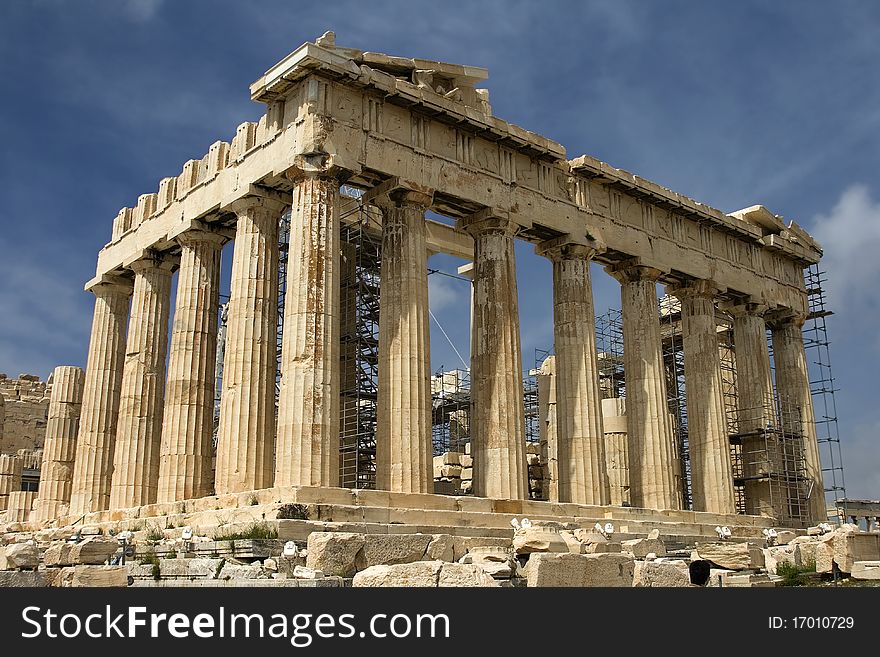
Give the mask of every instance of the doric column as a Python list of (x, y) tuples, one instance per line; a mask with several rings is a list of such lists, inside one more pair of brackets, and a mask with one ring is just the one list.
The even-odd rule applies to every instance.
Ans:
[(610, 492), (610, 504), (617, 506), (627, 505), (631, 503), (630, 491), (626, 409), (626, 398), (610, 397), (602, 400), (603, 422), (605, 441), (606, 459)]
[(708, 280), (697, 280), (668, 290), (681, 301), (682, 315), (682, 332), (688, 425), (688, 441), (691, 470), (693, 507), (695, 511), (729, 514), (735, 513), (735, 503), (729, 441), (724, 403), (715, 306), (716, 287)]
[(70, 518), (78, 517), (86, 513), (108, 509), (113, 468), (121, 386), (126, 344), (125, 339), (132, 283), (122, 278), (112, 282), (102, 282), (90, 289), (96, 298), (83, 391), (82, 404), (71, 492)]
[(817, 435), (807, 361), (804, 346), (802, 327), (806, 319), (804, 315), (791, 312), (776, 312), (771, 320), (772, 338), (778, 396), (784, 431), (797, 433), (799, 431), (803, 437), (803, 445), (806, 476), (812, 484), (809, 500), (809, 519), (813, 522), (824, 522), (827, 518), (823, 478)]
[(278, 308), (278, 269), (279, 263), (278, 224), (285, 205), (277, 200), (259, 196), (249, 196), (233, 203), (230, 208), (237, 216), (226, 331), (220, 413), (215, 471), (215, 489), (217, 494), (238, 492), (272, 487), (275, 426), (276, 337)]
[(122, 379), (113, 473), (110, 497), (110, 509), (120, 509), (150, 504), (156, 501), (165, 380), (172, 269), (171, 263), (155, 253), (134, 262), (132, 268), (135, 274), (134, 288)]
[(9, 509), (9, 499), (10, 495), (20, 490), (22, 482), (22, 458), (9, 454), (0, 454), (0, 512)]
[(471, 359), (472, 450), (474, 459), (474, 493), (479, 496), (500, 499), (525, 499), (527, 493), (521, 351), (514, 245), (515, 224), (506, 217), (493, 215), (490, 211), (482, 211), (458, 222), (460, 226), (474, 237), (474, 294)]
[(777, 425), (772, 378), (764, 317), (765, 306), (755, 303), (748, 302), (724, 307), (734, 317), (734, 332), (737, 402), (737, 432), (740, 437), (740, 452), (745, 508), (746, 514), (782, 518), (787, 512), (787, 500), (771, 487), (770, 476), (781, 476), (778, 437), (774, 430)]
[(681, 506), (675, 483), (676, 453), (668, 408), (660, 330), (656, 284), (661, 272), (633, 261), (626, 261), (606, 270), (621, 283), (624, 346), (624, 365), (626, 388), (626, 408), (631, 499), (633, 506), (656, 509), (676, 509)]
[(339, 486), (340, 324), (340, 255), (339, 178), (330, 171), (311, 172), (297, 171), (290, 174), (294, 182), (290, 242), (283, 326), (275, 486)]
[(181, 258), (177, 284), (176, 304), (173, 317), (159, 461), (158, 502), (170, 502), (207, 496), (212, 492), (212, 442), (219, 293), (220, 253), (225, 237), (206, 230), (190, 230), (175, 238), (181, 247)]
[(81, 411), (83, 390), (84, 374), (80, 367), (60, 366), (53, 371), (53, 383), (48, 411), (47, 424), (40, 475), (38, 500), (31, 518), (37, 523), (67, 516), (71, 493), (71, 487), (76, 451), (76, 443)]
[(595, 317), (590, 270), (590, 261), (597, 251), (596, 247), (555, 241), (539, 247), (538, 252), (552, 260), (553, 266), (554, 338), (556, 365), (559, 501), (573, 503), (603, 505), (609, 502), (610, 494), (605, 455), (604, 436), (595, 331)]
[(371, 196), (369, 202), (379, 205), (383, 212), (380, 287), (379, 348), (376, 447), (376, 480), (378, 489), (404, 492), (433, 493), (429, 323), (425, 210), (431, 206), (432, 191), (397, 188), (378, 196)]

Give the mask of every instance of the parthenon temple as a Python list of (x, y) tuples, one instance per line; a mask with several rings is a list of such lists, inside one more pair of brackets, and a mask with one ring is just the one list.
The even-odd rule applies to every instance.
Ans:
[[(19, 518), (35, 527), (106, 522), (236, 506), (283, 501), (407, 510), (406, 524), (428, 526), (430, 512), (524, 514), (542, 518), (634, 520), (651, 517), (709, 526), (804, 528), (827, 519), (825, 489), (802, 327), (810, 312), (804, 269), (818, 264), (823, 250), (803, 228), (758, 205), (727, 214), (586, 155), (569, 160), (563, 145), (493, 116), (482, 68), (339, 48), (330, 32), (286, 56), (250, 86), (250, 96), (266, 108), (259, 122), (239, 124), (230, 142), (219, 141), (116, 215), (87, 289), (95, 298), (86, 369), (63, 367), (54, 372), (39, 490), (33, 508)], [(428, 257), (446, 253), (469, 261), (472, 307), (459, 315), (471, 328), (468, 398), (456, 415), (437, 411), (438, 378), (431, 371)], [(540, 441), (528, 439), (515, 241), (527, 241), (552, 264), (553, 356), (538, 365)], [(362, 290), (346, 283), (371, 257), (376, 382), (367, 430), (370, 448), (359, 451), (345, 436), (366, 402), (350, 393), (358, 385), (357, 346), (349, 338), (364, 314)], [(599, 263), (619, 284), (622, 351), (614, 355), (598, 345), (590, 263)], [(669, 362), (664, 348), (672, 324), (680, 341), (687, 414), (686, 453), (669, 399)], [(466, 428), (465, 438), (437, 446), (435, 425), (454, 421)], [(220, 265), (224, 249), (232, 256), (228, 301), (221, 287)], [(658, 303), (658, 284), (675, 308), (665, 315)]]

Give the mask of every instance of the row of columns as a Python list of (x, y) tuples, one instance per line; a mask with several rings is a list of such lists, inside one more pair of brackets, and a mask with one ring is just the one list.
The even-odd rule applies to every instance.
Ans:
[[(338, 484), (340, 279), (339, 173), (329, 171), (293, 171), (291, 238), (286, 290), (277, 430), (274, 403), (278, 285), (278, 218), (287, 205), (274, 196), (251, 196), (236, 202), (231, 208), (237, 215), (216, 459), (212, 483), (211, 444), (220, 251), (225, 237), (202, 226), (178, 237), (181, 253), (170, 352), (167, 343), (172, 265), (153, 252), (133, 264), (134, 283), (108, 279), (92, 288), (96, 299), (70, 503), (71, 515), (109, 508), (120, 508), (277, 486)], [(378, 487), (405, 492), (432, 492), (429, 340), (425, 212), (432, 202), (432, 191), (394, 182), (374, 191), (369, 200), (383, 209), (377, 452)], [(458, 222), (474, 239), (471, 393), (475, 494), (495, 498), (524, 498), (527, 493), (521, 353), (514, 248), (515, 223), (486, 210)], [(559, 500), (587, 504), (608, 504), (611, 498), (605, 460), (590, 264), (600, 247), (561, 239), (542, 244), (537, 251), (552, 260), (559, 430)], [(607, 268), (621, 282), (631, 494), (635, 506), (672, 509), (681, 507), (675, 481), (676, 447), (668, 411), (655, 286), (661, 272), (632, 260)], [(708, 281), (697, 281), (672, 291), (682, 299), (695, 508), (732, 514), (734, 505), (715, 323), (714, 289)], [(746, 309), (735, 315), (742, 406), (765, 393), (769, 364), (760, 315)], [(778, 324), (779, 346), (774, 332), (779, 392), (794, 392), (806, 417), (809, 389), (799, 329)]]

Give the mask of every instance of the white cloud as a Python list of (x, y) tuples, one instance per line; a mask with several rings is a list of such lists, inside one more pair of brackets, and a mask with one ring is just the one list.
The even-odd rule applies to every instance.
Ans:
[(469, 302), (469, 286), (463, 281), (458, 281), (439, 274), (435, 274), (428, 277), (429, 308), (436, 314), (450, 307), (459, 306), (466, 309)]
[(880, 216), (880, 203), (873, 198), (867, 186), (862, 184), (854, 184), (846, 189), (828, 215), (820, 215), (814, 221), (812, 233), (824, 248), (822, 266), (829, 274), (827, 289), (831, 304), (837, 312), (848, 315), (852, 321), (861, 324), (869, 321), (873, 327), (880, 318)]
[(143, 23), (148, 22), (154, 18), (163, 4), (164, 0), (126, 0), (123, 6), (126, 13), (132, 21)]

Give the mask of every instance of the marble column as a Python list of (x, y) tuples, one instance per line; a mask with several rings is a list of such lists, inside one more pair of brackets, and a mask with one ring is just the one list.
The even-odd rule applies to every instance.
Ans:
[(72, 483), (69, 514), (74, 520), (86, 513), (108, 509), (109, 505), (121, 387), (126, 345), (126, 329), (129, 312), (129, 299), (132, 293), (132, 283), (122, 278), (111, 282), (102, 282), (89, 289), (96, 297), (86, 370), (84, 379), (82, 403)]
[(610, 397), (602, 400), (603, 422), (605, 441), (606, 459), (610, 492), (610, 504), (616, 506), (631, 505), (630, 491), (626, 409), (626, 398)]
[(621, 283), (624, 347), (624, 360), (630, 487), (632, 504), (637, 507), (656, 509), (679, 509), (681, 504), (675, 481), (677, 455), (668, 407), (656, 289), (656, 283), (662, 273), (658, 270), (629, 261), (625, 261), (606, 270)]
[(524, 432), (524, 416), (522, 366), (514, 244), (515, 224), (507, 218), (483, 211), (460, 221), (459, 226), (474, 237), (474, 293), (471, 360), (472, 451), (474, 460), (474, 491), (477, 496), (499, 499), (525, 499), (528, 495)]
[(339, 465), (340, 429), (340, 251), (339, 178), (321, 173), (303, 173), (294, 179), (290, 242), (283, 327), (275, 486), (338, 486), (340, 479)]
[[(734, 319), (734, 331), (737, 402), (737, 432), (740, 436), (740, 443), (745, 509), (746, 514), (782, 518), (787, 512), (787, 501), (772, 489), (769, 476), (781, 474), (782, 464), (778, 457), (779, 453), (778, 437), (773, 431), (777, 424), (772, 377), (764, 318), (765, 306), (750, 302), (725, 307)], [(764, 432), (769, 427), (771, 431)]]
[(76, 443), (81, 411), (84, 377), (82, 369), (70, 366), (60, 366), (55, 368), (48, 412), (46, 434), (41, 465), (38, 500), (31, 518), (34, 522), (42, 522), (67, 516), (71, 493), (71, 486), (76, 453)]
[(379, 330), (379, 353), (376, 442), (377, 489), (411, 493), (433, 493), (431, 393), (430, 376), (430, 333), (428, 308), (427, 256), (425, 212), (432, 202), (432, 193), (400, 189), (391, 192), (387, 198), (375, 201), (383, 211)]
[(237, 214), (226, 331), (220, 413), (215, 470), (215, 492), (220, 494), (262, 489), (272, 487), (275, 437), (275, 384), (277, 361), (278, 269), (279, 265), (278, 222), (286, 206), (277, 200), (250, 195), (233, 203), (229, 209)]
[(0, 454), (0, 512), (9, 509), (9, 496), (16, 492), (20, 491), (22, 483), (22, 469), (23, 465), (21, 457), (9, 454)]
[(806, 354), (804, 346), (802, 328), (806, 316), (787, 312), (774, 314), (771, 325), (777, 389), (784, 430), (788, 432), (800, 432), (803, 437), (803, 449), (806, 477), (812, 484), (808, 503), (809, 509), (809, 520), (814, 523), (826, 521), (827, 517), (823, 478)]
[(119, 413), (110, 500), (110, 508), (115, 510), (156, 503), (164, 396), (172, 270), (171, 263), (155, 253), (133, 262), (132, 267), (135, 274), (134, 288), (121, 387)]
[(159, 460), (159, 472), (157, 502), (162, 503), (204, 497), (212, 493), (212, 442), (219, 296), (220, 252), (225, 238), (217, 233), (196, 229), (182, 234), (176, 238), (181, 247), (181, 259), (178, 274), (176, 301), (172, 327)]
[(590, 261), (597, 251), (590, 246), (567, 243), (552, 243), (538, 248), (539, 253), (549, 258), (553, 264), (554, 344), (556, 359), (556, 384), (558, 445), (559, 501), (581, 504), (605, 505), (609, 503), (610, 493), (606, 463), (595, 329), (595, 317), (590, 270)]
[(682, 333), (688, 426), (688, 440), (691, 471), (693, 510), (732, 515), (735, 509), (730, 448), (724, 402), (715, 305), (716, 288), (709, 280), (698, 280), (668, 290), (681, 301), (682, 315)]

